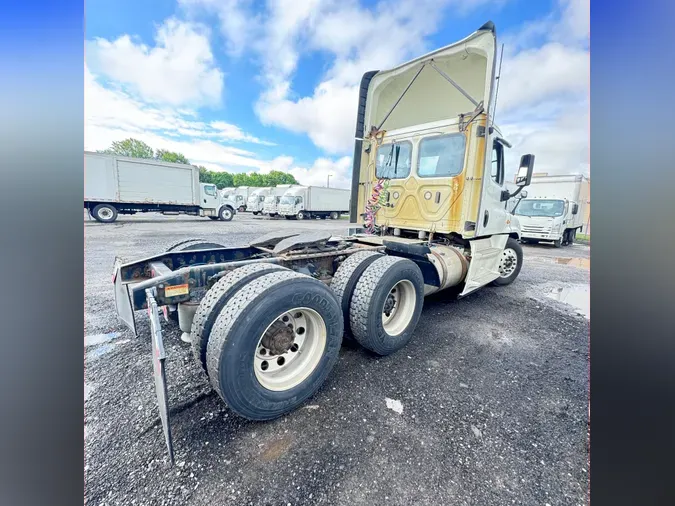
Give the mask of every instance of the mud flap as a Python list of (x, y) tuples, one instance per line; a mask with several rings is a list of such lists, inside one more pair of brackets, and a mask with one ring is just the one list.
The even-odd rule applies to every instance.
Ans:
[(502, 253), (508, 239), (508, 235), (494, 235), (486, 238), (470, 240), (471, 252), (471, 260), (465, 281), (465, 285), (464, 289), (460, 295), (462, 297), (491, 282), (498, 278), (500, 274), (498, 268)]
[(115, 262), (113, 276), (115, 305), (118, 318), (137, 336), (134, 312), (130, 296), (127, 285), (122, 283), (122, 277), (120, 273), (120, 267), (123, 263), (118, 257)]
[(173, 465), (174, 459), (168, 402), (168, 394), (166, 381), (165, 364), (166, 357), (163, 342), (158, 307), (154, 295), (153, 289), (147, 289), (146, 294), (148, 302), (148, 311), (151, 327), (152, 358), (155, 387), (160, 417), (171, 464)]

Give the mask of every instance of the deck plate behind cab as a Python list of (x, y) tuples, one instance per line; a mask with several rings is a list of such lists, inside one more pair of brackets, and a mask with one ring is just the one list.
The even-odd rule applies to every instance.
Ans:
[(274, 247), (273, 252), (276, 254), (281, 254), (296, 249), (314, 246), (318, 246), (324, 244), (332, 237), (331, 233), (320, 231), (316, 231), (314, 232), (308, 232), (293, 236), (282, 240)]
[(272, 232), (262, 236), (255, 240), (250, 242), (250, 246), (255, 247), (266, 247), (270, 248), (273, 247), (281, 241), (287, 238), (299, 235), (303, 232), (299, 231), (291, 231), (280, 231)]

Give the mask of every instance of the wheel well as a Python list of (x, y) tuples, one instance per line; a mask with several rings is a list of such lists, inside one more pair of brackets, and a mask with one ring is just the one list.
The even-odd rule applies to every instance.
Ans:
[(519, 240), (521, 235), (515, 232), (511, 232), (510, 234), (509, 232), (509, 237), (515, 239), (515, 240)]

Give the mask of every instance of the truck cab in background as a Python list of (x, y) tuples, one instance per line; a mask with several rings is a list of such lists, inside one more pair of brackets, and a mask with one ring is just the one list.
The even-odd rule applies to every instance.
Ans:
[(514, 216), (519, 218), (521, 229), (521, 242), (525, 243), (542, 241), (551, 242), (557, 247), (573, 244), (577, 233), (583, 226), (589, 200), (590, 184), (589, 179), (582, 175), (552, 175), (545, 174), (533, 176), (527, 196), (516, 202), (513, 210)]
[(255, 215), (260, 215), (263, 211), (265, 199), (273, 190), (272, 186), (268, 188), (260, 188), (252, 191), (248, 198), (246, 206), (246, 210), (253, 213)]
[(520, 200), (513, 213), (520, 219), (521, 231), (521, 242), (525, 243), (529, 242), (552, 241), (556, 247), (573, 244), (577, 231), (581, 226), (579, 218), (579, 204), (566, 199), (529, 198)]

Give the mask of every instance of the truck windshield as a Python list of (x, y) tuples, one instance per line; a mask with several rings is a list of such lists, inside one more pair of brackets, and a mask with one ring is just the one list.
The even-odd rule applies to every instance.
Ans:
[(295, 197), (291, 196), (282, 196), (279, 202), (281, 204), (287, 205), (291, 205), (295, 203)]
[(564, 201), (560, 200), (555, 200), (523, 199), (516, 209), (515, 214), (522, 216), (528, 216), (555, 217), (562, 216), (564, 212)]
[(412, 154), (412, 144), (408, 141), (401, 141), (403, 142), (384, 144), (378, 147), (376, 159), (376, 177), (389, 179), (404, 178), (408, 177), (410, 173)]
[(274, 203), (278, 197), (276, 197), (271, 195), (266, 197), (265, 197), (264, 201), (268, 203)]

